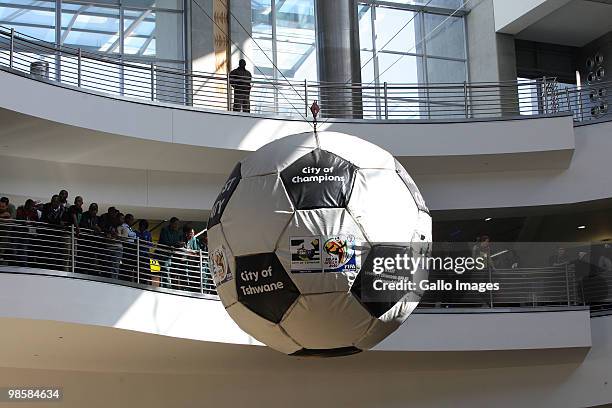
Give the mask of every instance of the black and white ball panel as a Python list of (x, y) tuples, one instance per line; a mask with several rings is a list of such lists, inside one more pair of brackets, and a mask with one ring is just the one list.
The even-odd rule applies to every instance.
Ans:
[(315, 149), (296, 160), (280, 173), (286, 190), (295, 208), (299, 210), (326, 208), (344, 208), (350, 197), (356, 166), (344, 159), (332, 153), (319, 149)]
[(279, 237), (293, 216), (293, 207), (285, 191), (278, 174), (271, 174), (266, 176), (259, 176), (242, 179), (235, 190), (221, 217), (221, 221), (226, 238), (235, 256), (270, 252), (274, 252)]
[(241, 329), (252, 336), (259, 341), (277, 350), (286, 354), (292, 354), (303, 348), (292, 340), (280, 326), (265, 319), (254, 313), (240, 303), (237, 303), (226, 309), (228, 313)]
[(235, 283), (238, 301), (252, 311), (270, 322), (279, 323), (289, 308), (300, 295), (298, 290), (274, 253), (263, 253), (261, 254), (240, 256), (236, 257), (236, 271)]
[(280, 325), (295, 342), (309, 349), (323, 349), (339, 347), (353, 346), (355, 341), (365, 335), (373, 320), (372, 316), (348, 293), (331, 293), (302, 295)]

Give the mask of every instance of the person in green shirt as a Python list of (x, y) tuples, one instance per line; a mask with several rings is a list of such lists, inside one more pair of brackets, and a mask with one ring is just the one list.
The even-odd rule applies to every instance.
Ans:
[(175, 249), (182, 248), (184, 245), (184, 240), (182, 232), (179, 227), (179, 219), (176, 217), (172, 217), (167, 226), (163, 227), (160, 233), (159, 243), (162, 247), (157, 247), (156, 253), (160, 253), (158, 257), (164, 269), (164, 286), (171, 288), (173, 287), (173, 281), (176, 281), (177, 275), (176, 277), (177, 271), (173, 270), (172, 265), (172, 258), (174, 257)]

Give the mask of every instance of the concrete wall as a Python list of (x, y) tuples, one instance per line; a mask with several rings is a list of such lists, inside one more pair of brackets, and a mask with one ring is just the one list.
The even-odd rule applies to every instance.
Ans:
[[(238, 328), (225, 311), (220, 301), (185, 297), (96, 282), (47, 276), (0, 273), (0, 318), (14, 318), (57, 321), (118, 328), (153, 334), (197, 340), (236, 344), (262, 344)], [(514, 313), (487, 311), (480, 313), (428, 313), (411, 316), (405, 324), (391, 336), (374, 348), (378, 351), (452, 351), (548, 349), (591, 347), (589, 310), (570, 310), (558, 309), (558, 311)], [(11, 271), (10, 267), (2, 267), (2, 271)]]
[[(466, 351), (374, 351), (344, 358), (328, 359), (289, 358), (266, 348), (246, 344), (236, 345), (177, 338), (97, 326), (24, 318), (35, 311), (44, 320), (60, 315), (68, 320), (76, 316), (86, 320), (101, 318), (100, 310), (106, 309), (110, 325), (122, 327), (127, 322), (162, 333), (172, 334), (187, 330), (218, 339), (229, 326), (221, 321), (209, 326), (215, 309), (190, 303), (203, 300), (175, 300), (184, 305), (183, 313), (169, 305), (168, 300), (146, 294), (122, 295), (114, 304), (102, 294), (120, 293), (112, 285), (77, 282), (71, 284), (67, 279), (33, 277), (15, 284), (20, 277), (6, 278), (3, 274), (0, 292), (3, 352), (0, 356), (0, 384), (21, 386), (63, 386), (63, 407), (197, 407), (204, 406), (227, 407), (285, 407), (289, 402), (292, 406), (419, 407), (584, 407), (612, 402), (612, 390), (608, 385), (612, 379), (612, 316), (590, 319), (591, 348), (566, 348), (547, 350)], [(445, 335), (426, 336), (427, 326), (413, 327), (406, 337), (454, 345), (454, 324), (444, 321), (451, 328)], [(487, 321), (489, 332), (510, 339), (530, 335), (523, 330), (534, 330), (529, 324), (508, 333), (498, 315), (493, 321)], [(557, 326), (559, 340), (564, 341), (573, 329), (582, 331), (585, 326)], [(548, 338), (555, 337), (555, 329), (548, 328)], [(429, 323), (433, 323), (441, 316), (428, 316)], [(448, 317), (463, 322), (465, 316)], [(195, 322), (190, 328), (184, 324), (191, 319)], [(509, 319), (522, 319), (521, 314), (515, 314)], [(106, 285), (107, 289), (88, 285)]]
[(495, 11), (494, 24), (495, 22), (495, 31), (510, 34), (516, 34), (569, 2), (571, 0), (515, 0), (511, 1), (503, 0), (493, 0)]
[[(506, 34), (498, 34), (495, 29), (494, 0), (480, 0), (475, 2), (466, 18), (467, 30), (469, 78), (470, 82), (493, 82), (516, 81), (516, 59), (513, 36)], [(471, 113), (473, 117), (479, 117), (478, 108), (495, 109), (502, 115), (512, 115), (518, 113), (518, 95), (517, 90), (511, 87), (503, 87), (489, 92), (498, 100), (505, 101), (495, 106), (490, 102), (483, 102), (478, 94), (471, 95), (472, 105), (476, 110)]]

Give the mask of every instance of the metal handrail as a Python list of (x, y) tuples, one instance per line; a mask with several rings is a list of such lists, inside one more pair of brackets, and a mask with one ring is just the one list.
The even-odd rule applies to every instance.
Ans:
[(90, 230), (31, 221), (7, 220), (0, 220), (0, 258), (14, 266), (62, 271), (67, 273), (106, 279), (118, 283), (126, 283), (188, 293), (215, 295), (216, 291), (208, 265), (208, 256), (206, 251), (172, 247), (135, 238), (111, 237), (106, 234)]
[[(93, 280), (189, 296), (202, 296), (212, 299), (218, 299), (216, 290), (209, 267), (208, 253), (204, 251), (193, 251), (182, 248), (175, 248), (138, 239), (117, 239), (89, 230), (30, 221), (0, 220), (0, 272), (50, 274), (59, 276)], [(477, 309), (490, 308), (558, 306), (589, 306), (596, 310), (612, 310), (612, 271), (593, 272), (597, 265), (580, 264), (572, 261), (558, 266), (473, 269), (460, 276), (452, 271), (430, 270), (428, 278), (430, 282), (443, 281), (476, 284), (497, 283), (501, 289), (481, 291), (471, 290), (465, 291), (425, 292), (420, 305), (421, 309), (446, 307), (472, 307)], [(530, 249), (534, 245), (524, 245)]]
[[(420, 84), (387, 83), (377, 84), (317, 82), (304, 80), (284, 81), (255, 77), (252, 81), (249, 104), (251, 113), (293, 117), (301, 117), (309, 114), (309, 103), (319, 99), (322, 117), (332, 118), (385, 120), (396, 119), (441, 119), (492, 118), (525, 115), (532, 116), (564, 112), (572, 113), (576, 121), (595, 119), (608, 115), (607, 95), (612, 82), (596, 82), (590, 85), (561, 89), (555, 78), (543, 78), (527, 82), (522, 81)], [(231, 90), (228, 75), (184, 70), (148, 61), (129, 61), (72, 47), (55, 45), (0, 26), (0, 67), (27, 75), (33, 79), (51, 81), (59, 84), (111, 95), (144, 101), (225, 111), (232, 110), (236, 97)]]

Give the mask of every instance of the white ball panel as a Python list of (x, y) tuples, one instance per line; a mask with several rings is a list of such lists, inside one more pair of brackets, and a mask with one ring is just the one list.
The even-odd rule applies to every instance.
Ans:
[(272, 175), (255, 177), (241, 180), (232, 197), (226, 207), (222, 217), (221, 222), (226, 239), (234, 256), (241, 256), (251, 254), (274, 252), (278, 238), (293, 215), (293, 209), (280, 178), (277, 173)]
[(361, 349), (369, 349), (375, 346), (400, 327), (418, 305), (418, 301), (401, 301), (378, 319), (376, 319), (365, 335), (354, 345)]
[(363, 229), (370, 243), (404, 243), (411, 242), (414, 230), (418, 220), (418, 210), (410, 192), (394, 170), (371, 170), (364, 169), (356, 171), (355, 182), (348, 206), (350, 212)]
[(290, 336), (304, 347), (310, 349), (323, 349), (345, 347), (351, 346), (366, 333), (374, 318), (361, 306), (357, 300), (348, 293), (330, 293), (322, 294), (302, 295), (292, 309), (280, 324)]
[[(237, 300), (235, 273), (236, 269), (235, 257), (233, 255), (225, 238), (221, 224), (219, 224), (208, 230), (209, 264), (210, 270), (216, 285), (217, 292), (225, 308), (234, 304)], [(217, 273), (218, 269), (222, 267), (221, 262), (226, 263), (229, 268), (229, 275), (221, 276)], [(223, 257), (220, 263), (218, 257)]]
[(319, 132), (320, 148), (333, 153), (351, 162), (359, 168), (380, 169), (384, 169), (395, 170), (395, 159), (391, 154), (378, 146), (357, 137), (335, 132)]
[[(324, 268), (323, 262), (327, 255), (324, 246), (326, 237), (341, 237), (354, 236), (356, 244), (355, 255), (359, 266), (367, 256), (369, 246), (359, 227), (348, 212), (344, 209), (319, 209), (315, 210), (298, 210), (294, 215), (279, 241), (276, 254), (281, 263), (302, 294), (333, 292), (345, 292), (349, 290), (358, 270), (354, 272), (323, 272)], [(292, 238), (306, 238), (306, 242), (319, 238), (321, 263), (319, 267), (312, 266), (314, 272), (298, 272), (292, 264), (292, 252), (290, 242)]]
[(262, 147), (255, 152), (243, 159), (241, 169), (242, 178), (265, 175), (281, 171), (298, 159), (316, 148), (316, 142), (314, 137), (314, 133), (309, 132), (290, 136), (274, 141)]
[(290, 338), (279, 325), (272, 323), (250, 311), (240, 303), (237, 303), (226, 309), (228, 313), (241, 329), (255, 338), (259, 341), (277, 350), (286, 354), (291, 354), (303, 348)]

